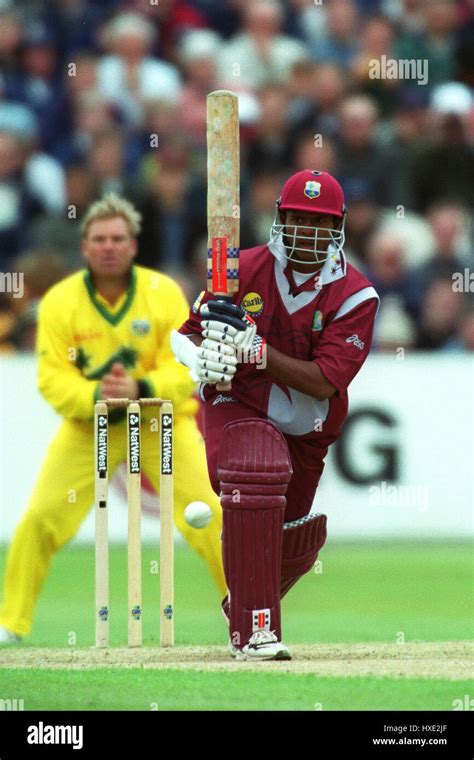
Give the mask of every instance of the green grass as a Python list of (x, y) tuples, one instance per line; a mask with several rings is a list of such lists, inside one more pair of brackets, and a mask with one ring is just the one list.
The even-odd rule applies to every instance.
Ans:
[[(406, 641), (421, 640), (433, 641), (470, 639), (473, 632), (472, 599), (472, 552), (469, 542), (362, 543), (340, 543), (327, 546), (321, 554), (322, 573), (308, 573), (283, 601), (284, 638), (293, 643), (325, 642), (396, 641), (398, 633), (403, 633)], [(69, 646), (73, 636), (77, 646), (90, 646), (94, 641), (94, 561), (92, 547), (70, 547), (56, 555), (41, 595), (36, 613), (33, 631), (27, 642), (34, 646)], [(225, 630), (219, 608), (220, 597), (201, 559), (183, 546), (176, 549), (176, 644), (219, 644), (225, 640)], [(118, 645), (126, 642), (126, 553), (123, 547), (111, 548), (111, 642)], [(144, 618), (144, 642), (149, 644), (158, 641), (158, 607), (159, 579), (153, 572), (159, 552), (146, 547), (143, 554), (144, 580), (143, 596)], [(0, 551), (0, 576), (5, 558), (5, 551)]]
[[(37, 669), (33, 677), (29, 671), (5, 670), (1, 673), (2, 693), (17, 695), (24, 700), (24, 710), (46, 710), (53, 704), (63, 710), (248, 710), (367, 710), (452, 710), (452, 701), (472, 692), (472, 684), (467, 681), (452, 681), (413, 679), (402, 681), (388, 678), (358, 677), (350, 678), (268, 673), (233, 673), (166, 671), (121, 671), (104, 669), (84, 672), (44, 670)], [(61, 693), (61, 698), (50, 696)]]
[[(440, 641), (468, 639), (473, 635), (472, 596), (472, 550), (469, 542), (399, 542), (331, 543), (321, 552), (322, 573), (310, 573), (293, 589), (283, 603), (284, 641), (289, 643), (397, 641), (402, 634), (406, 641)], [(149, 709), (153, 702), (161, 709), (296, 709), (313, 710), (315, 703), (322, 703), (324, 709), (451, 709), (452, 700), (473, 692), (470, 682), (414, 679), (316, 677), (311, 675), (200, 672), (127, 670), (55, 671), (38, 669), (33, 671), (3, 671), (0, 675), (1, 693), (24, 698), (28, 709)], [(55, 557), (37, 608), (33, 632), (26, 645), (37, 647), (92, 646), (94, 634), (94, 564), (92, 547), (68, 547)], [(225, 644), (226, 634), (219, 608), (220, 597), (201, 559), (182, 546), (176, 549), (176, 644)], [(126, 552), (122, 546), (111, 549), (111, 644), (126, 644)], [(159, 558), (156, 550), (144, 548), (144, 644), (156, 644), (159, 639), (158, 606), (159, 582), (152, 563)], [(4, 565), (6, 551), (0, 550), (0, 576)]]

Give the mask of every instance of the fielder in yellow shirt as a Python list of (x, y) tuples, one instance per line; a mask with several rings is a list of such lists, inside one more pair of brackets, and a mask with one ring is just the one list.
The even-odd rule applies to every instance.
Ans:
[[(36, 601), (54, 553), (75, 535), (94, 501), (93, 426), (94, 403), (99, 398), (126, 397), (158, 397), (170, 399), (174, 405), (174, 485), (176, 526), (191, 546), (205, 559), (221, 593), (227, 592), (222, 566), (220, 534), (222, 522), (220, 504), (209, 483), (204, 444), (195, 421), (197, 402), (191, 397), (195, 389), (187, 368), (176, 361), (170, 349), (170, 333), (181, 326), (188, 316), (188, 306), (180, 287), (167, 275), (132, 264), (138, 248), (136, 238), (140, 228), (140, 216), (130, 203), (111, 194), (91, 206), (84, 219), (82, 249), (89, 268), (75, 273), (53, 286), (40, 304), (37, 346), (39, 363), (38, 384), (43, 396), (64, 419), (49, 448), (28, 507), (16, 531), (9, 553), (6, 570), (3, 603), (0, 613), (0, 643), (12, 642), (30, 633)], [(143, 471), (159, 494), (159, 468), (157, 462), (156, 437), (146, 424), (147, 412), (152, 418), (153, 409), (144, 410), (142, 436)], [(123, 412), (116, 410), (110, 414), (109, 446), (110, 473), (126, 458), (126, 438)], [(183, 512), (188, 503), (197, 500), (210, 504), (214, 516), (206, 528), (195, 530), (184, 521)]]

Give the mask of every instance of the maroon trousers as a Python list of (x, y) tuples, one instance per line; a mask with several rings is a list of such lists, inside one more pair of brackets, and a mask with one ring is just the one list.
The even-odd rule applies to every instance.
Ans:
[[(289, 450), (293, 471), (286, 495), (286, 508), (284, 517), (285, 523), (301, 518), (310, 512), (316, 490), (324, 468), (324, 458), (327, 452), (327, 448), (322, 449), (309, 442), (298, 437), (284, 435)], [(222, 429), (228, 423), (235, 420), (258, 416), (239, 402), (222, 402), (214, 406), (211, 401), (204, 404), (204, 434), (206, 445), (207, 462), (210, 480), (214, 491), (219, 495), (220, 491), (220, 486), (217, 474), (217, 460)]]

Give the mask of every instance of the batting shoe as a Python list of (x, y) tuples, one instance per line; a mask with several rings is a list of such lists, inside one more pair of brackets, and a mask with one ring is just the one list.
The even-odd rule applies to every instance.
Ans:
[(0, 625), (0, 645), (13, 644), (17, 644), (21, 642), (21, 637), (18, 636)]
[(263, 629), (259, 629), (253, 634), (248, 643), (240, 649), (236, 650), (235, 656), (237, 660), (263, 661), (264, 660), (291, 660), (291, 656), (287, 647), (281, 642), (279, 642), (276, 636), (273, 632)]

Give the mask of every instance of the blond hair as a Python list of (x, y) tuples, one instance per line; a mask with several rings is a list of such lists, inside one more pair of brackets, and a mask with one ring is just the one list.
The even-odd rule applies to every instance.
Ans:
[(108, 193), (101, 199), (93, 203), (87, 211), (82, 221), (81, 227), (83, 238), (87, 236), (88, 230), (91, 224), (96, 220), (116, 217), (122, 217), (126, 222), (132, 237), (136, 238), (141, 230), (141, 226), (142, 216), (130, 202), (114, 193)]

